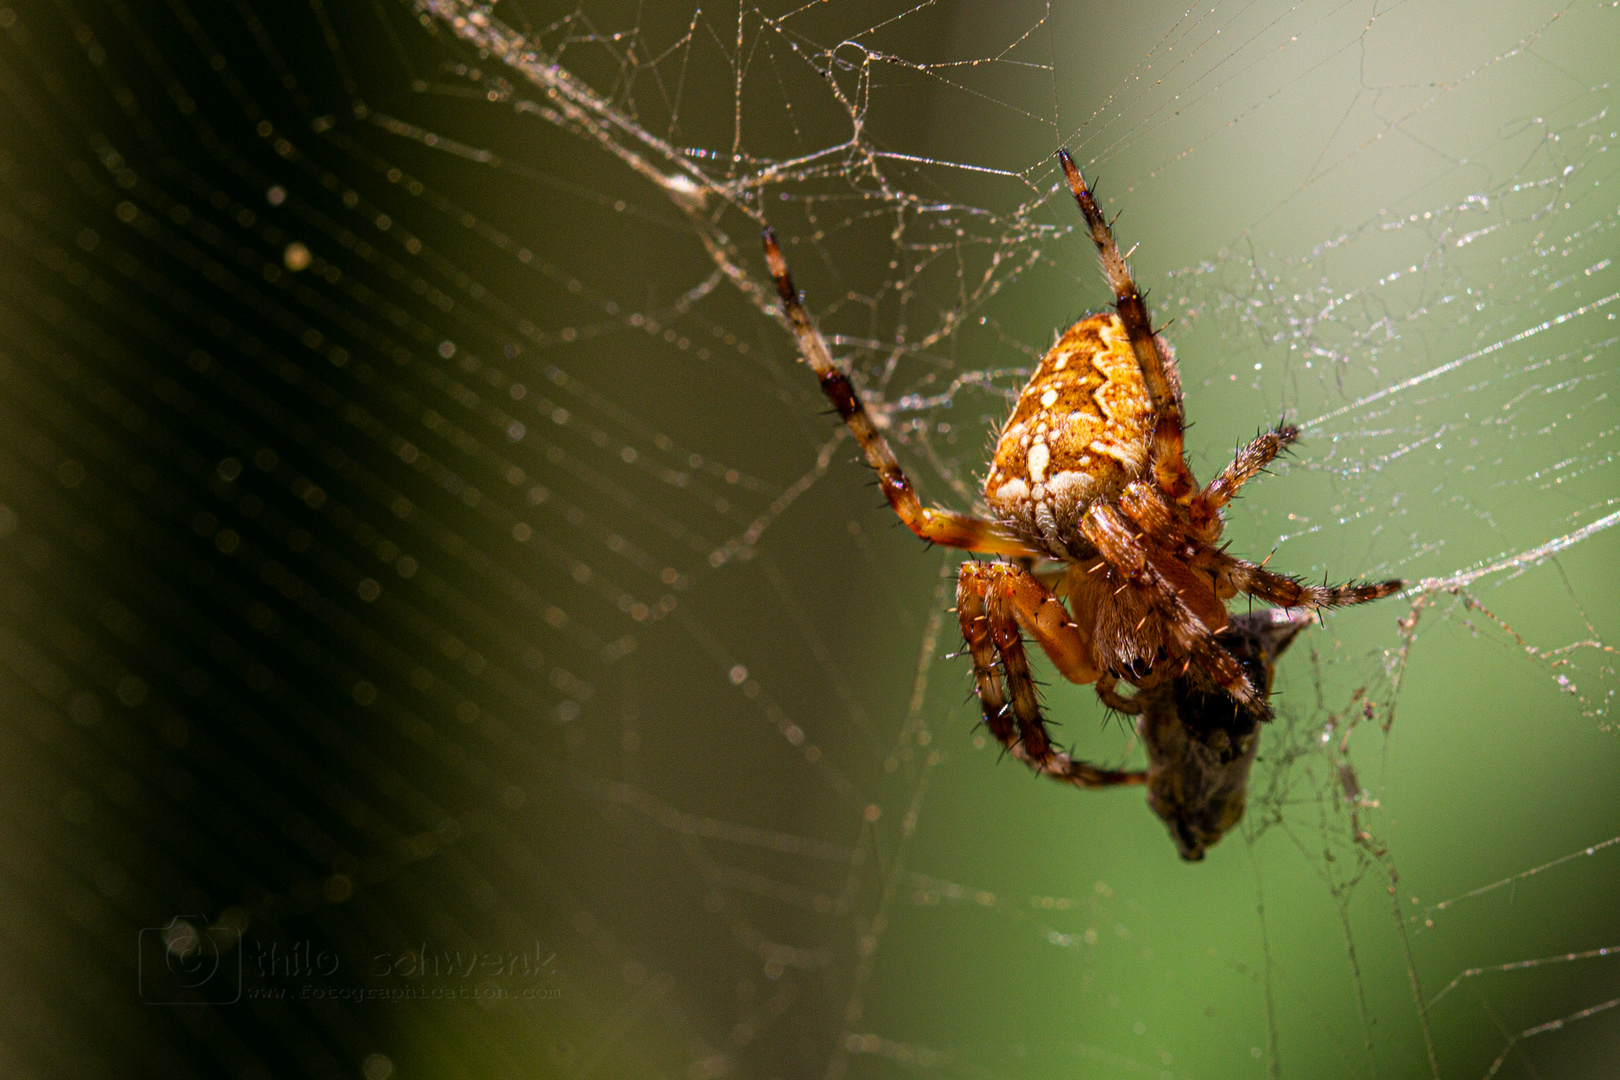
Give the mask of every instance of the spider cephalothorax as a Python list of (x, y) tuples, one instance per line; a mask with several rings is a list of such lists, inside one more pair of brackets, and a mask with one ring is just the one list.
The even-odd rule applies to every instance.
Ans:
[[(1220, 542), (1223, 507), (1299, 435), (1286, 423), (1259, 435), (1207, 486), (1199, 487), (1183, 457), (1183, 399), (1174, 354), (1152, 328), (1147, 309), (1093, 196), (1067, 151), (1059, 153), (1066, 180), (1082, 211), (1115, 299), (1114, 310), (1083, 318), (1066, 331), (1042, 360), (1000, 434), (983, 495), (992, 517), (975, 517), (923, 506), (850, 381), (803, 309), (771, 230), (765, 230), (766, 253), (787, 320), (825, 392), (860, 443), (897, 515), (920, 538), (1016, 561), (964, 562), (959, 575), (956, 610), (970, 651), (985, 724), (1012, 753), (1046, 775), (1087, 787), (1150, 783), (1149, 771), (1104, 770), (1072, 759), (1051, 745), (1021, 639), (1029, 633), (1067, 679), (1096, 685), (1099, 696), (1116, 710), (1141, 712), (1115, 691), (1121, 679), (1146, 692), (1165, 683), (1222, 695), (1256, 722), (1268, 718), (1267, 691), (1218, 637), (1229, 624), (1224, 602), (1241, 593), (1284, 608), (1324, 608), (1362, 603), (1396, 592), (1404, 583), (1394, 580), (1368, 585), (1312, 586), (1227, 554)], [(1056, 570), (1034, 569), (1043, 560), (1058, 562)]]

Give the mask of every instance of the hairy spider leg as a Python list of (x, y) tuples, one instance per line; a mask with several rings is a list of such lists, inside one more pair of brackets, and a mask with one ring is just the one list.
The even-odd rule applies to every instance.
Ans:
[[(1243, 484), (1258, 474), (1299, 436), (1297, 427), (1281, 424), (1278, 428), (1264, 432), (1239, 450), (1233, 462), (1192, 501), (1189, 511), (1197, 551), (1193, 564), (1214, 573), (1213, 593), (1209, 591), (1195, 573), (1173, 558), (1164, 558), (1155, 547), (1144, 547), (1144, 556), (1212, 632), (1226, 624), (1223, 600), (1240, 591), (1283, 607), (1336, 607), (1368, 602), (1396, 592), (1406, 584), (1398, 578), (1371, 585), (1308, 586), (1289, 576), (1274, 573), (1212, 547), (1222, 530), (1219, 512)], [(1139, 479), (1126, 486), (1120, 495), (1119, 509), (1151, 536), (1162, 537), (1185, 536), (1155, 487)]]
[(1176, 654), (1188, 658), (1202, 669), (1216, 685), (1253, 712), (1270, 715), (1263, 696), (1250, 683), (1236, 659), (1215, 640), (1209, 627), (1197, 616), (1172, 583), (1168, 581), (1119, 512), (1103, 500), (1096, 501), (1079, 524), (1081, 532), (1107, 562), (1127, 576), (1130, 585), (1142, 589), (1160, 613)]
[(768, 264), (801, 354), (817, 375), (822, 389), (856, 439), (871, 466), (876, 470), (884, 495), (903, 523), (920, 538), (934, 543), (981, 553), (1031, 558), (1037, 555), (990, 520), (936, 508), (924, 508), (886, 440), (877, 428), (852, 382), (834, 362), (826, 343), (802, 305), (773, 231), (767, 227), (762, 236)]
[(1404, 580), (1394, 579), (1366, 585), (1345, 584), (1334, 586), (1307, 585), (1290, 576), (1271, 572), (1256, 565), (1221, 552), (1213, 552), (1218, 568), (1217, 573), (1231, 583), (1237, 590), (1283, 608), (1323, 608), (1357, 605), (1394, 594), (1405, 586)]
[(1058, 598), (1024, 569), (1010, 564), (966, 562), (960, 569), (957, 599), (958, 618), (973, 661), (978, 695), (987, 729), (1013, 755), (1041, 774), (1085, 789), (1146, 783), (1146, 771), (1103, 769), (1075, 759), (1053, 747), (1042, 716), (1020, 630), (1027, 629), (1059, 669), (1071, 682), (1086, 683), (1105, 677), (1091, 664), (1087, 644)]
[(1290, 424), (1281, 424), (1276, 428), (1262, 433), (1238, 450), (1233, 460), (1190, 504), (1189, 513), (1195, 533), (1212, 543), (1222, 532), (1219, 511), (1230, 502), (1244, 484), (1255, 477), (1281, 453), (1299, 438), (1299, 428)]
[[(1187, 534), (1181, 521), (1177, 519), (1155, 486), (1143, 480), (1137, 480), (1127, 485), (1120, 495), (1119, 509), (1147, 535), (1158, 539), (1158, 543), (1145, 546), (1146, 557), (1211, 633), (1221, 630), (1227, 624), (1227, 614), (1222, 600), (1236, 593), (1231, 589), (1225, 598), (1218, 593), (1219, 577), (1205, 576), (1180, 560), (1171, 545), (1185, 546)], [(1195, 550), (1202, 550), (1199, 540), (1194, 539)]]
[(1070, 189), (1085, 218), (1115, 300), (1116, 310), (1126, 331), (1156, 413), (1153, 466), (1160, 489), (1175, 502), (1185, 504), (1199, 492), (1197, 484), (1183, 458), (1184, 420), (1177, 376), (1156, 340), (1147, 308), (1108, 225), (1074, 161), (1065, 148), (1058, 155)]

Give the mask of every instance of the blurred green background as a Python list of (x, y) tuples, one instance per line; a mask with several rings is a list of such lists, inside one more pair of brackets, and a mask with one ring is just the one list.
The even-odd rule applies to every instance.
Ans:
[[(1, 1063), (10, 1076), (501, 1077), (1587, 1076), (1620, 1058), (1613, 646), (1617, 619), (1614, 390), (1620, 293), (1614, 89), (1620, 9), (1599, 3), (1335, 5), (826, 4), (715, 8), (690, 4), (122, 3), (0, 5), (0, 817), (4, 830)], [(968, 506), (991, 431), (1056, 329), (1107, 299), (1050, 157), (1063, 144), (1088, 170), (1179, 353), (1198, 474), (1284, 411), (1307, 426), (1303, 448), (1232, 509), (1232, 549), (1309, 577), (1398, 576), (1431, 584), (1314, 627), (1286, 659), (1245, 825), (1198, 865), (1183, 865), (1137, 792), (1081, 793), (1036, 781), (984, 741), (949, 611), (957, 560), (896, 528), (772, 313), (756, 232), (775, 225), (811, 310), (865, 388), (926, 499)], [(1118, 762), (1132, 744), (1085, 688), (1049, 683), (1044, 701), (1078, 754)]]

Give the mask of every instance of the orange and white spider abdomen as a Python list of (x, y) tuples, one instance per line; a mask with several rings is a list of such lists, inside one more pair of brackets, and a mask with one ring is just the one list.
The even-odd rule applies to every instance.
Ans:
[(1155, 419), (1152, 402), (1121, 318), (1113, 311), (1085, 317), (1070, 327), (1044, 356), (1000, 434), (985, 488), (985, 501), (1005, 526), (1033, 545), (1061, 558), (1069, 553), (1074, 527), (1095, 499), (1117, 497), (1127, 484), (1141, 476), (1147, 467)]

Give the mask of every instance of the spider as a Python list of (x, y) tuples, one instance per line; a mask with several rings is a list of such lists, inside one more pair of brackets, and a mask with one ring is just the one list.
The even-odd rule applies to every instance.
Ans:
[[(1208, 486), (1200, 488), (1183, 456), (1183, 394), (1170, 343), (1153, 331), (1145, 303), (1106, 221), (1067, 150), (1057, 156), (1092, 237), (1115, 300), (1112, 310), (1084, 317), (1067, 329), (1043, 358), (1000, 432), (983, 491), (988, 518), (923, 506), (849, 377), (840, 368), (802, 305), (772, 230), (763, 232), (766, 258), (800, 352), (860, 445), (899, 520), (924, 540), (1002, 559), (964, 562), (959, 571), (956, 608), (970, 655), (985, 725), (1004, 747), (1039, 773), (1085, 788), (1153, 783), (1152, 772), (1105, 769), (1074, 759), (1054, 746), (1041, 712), (1022, 636), (1031, 636), (1065, 677), (1076, 684), (1094, 683), (1102, 702), (1120, 712), (1158, 715), (1142, 696), (1170, 680), (1189, 691), (1222, 695), (1257, 723), (1268, 718), (1269, 661), (1258, 678), (1223, 642), (1228, 601), (1240, 592), (1285, 609), (1319, 609), (1367, 602), (1394, 593), (1405, 584), (1397, 579), (1366, 585), (1312, 586), (1228, 554), (1221, 543), (1223, 509), (1243, 486), (1299, 438), (1299, 428), (1283, 423), (1250, 441)], [(1199, 852), (1235, 820), (1194, 827), (1177, 846)], [(1132, 699), (1117, 691), (1121, 679), (1142, 692)], [(1252, 644), (1239, 651), (1251, 662), (1260, 654)]]

